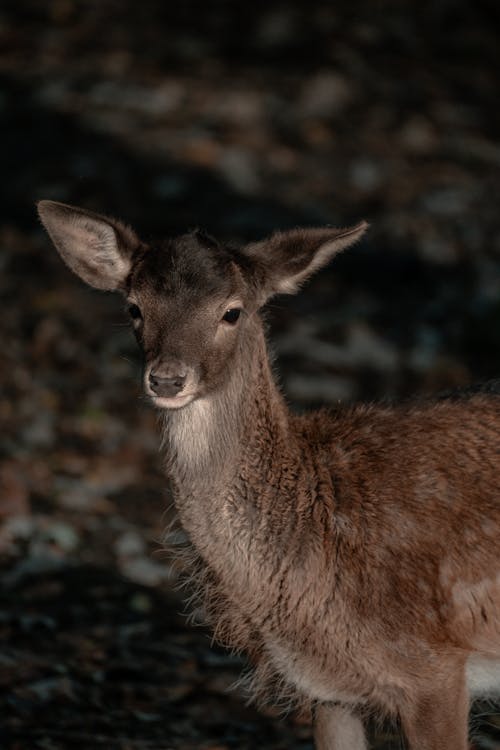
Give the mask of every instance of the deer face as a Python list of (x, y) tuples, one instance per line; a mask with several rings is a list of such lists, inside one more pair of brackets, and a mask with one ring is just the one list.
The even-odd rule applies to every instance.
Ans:
[(145, 356), (144, 389), (156, 405), (165, 408), (181, 408), (196, 398), (205, 396), (219, 387), (226, 377), (249, 315), (254, 311), (243, 276), (227, 251), (199, 233), (193, 233), (143, 252), (133, 265), (127, 281), (126, 296), (134, 329)]
[(99, 289), (120, 291), (125, 297), (136, 336), (145, 356), (144, 389), (159, 408), (178, 409), (217, 390), (230, 375), (233, 360), (244, 345), (251, 318), (270, 296), (277, 293), (293, 293), (308, 276), (327, 262), (339, 250), (357, 240), (365, 232), (366, 224), (362, 223), (350, 229), (300, 229), (276, 234), (267, 240), (239, 249), (226, 247), (197, 231), (154, 247), (142, 243), (134, 232), (117, 220), (53, 201), (41, 201), (38, 205), (41, 220), (67, 265), (86, 282)]

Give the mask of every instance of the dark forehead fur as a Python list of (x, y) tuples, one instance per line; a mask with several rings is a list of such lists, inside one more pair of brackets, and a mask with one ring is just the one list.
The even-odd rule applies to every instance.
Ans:
[(128, 282), (129, 289), (148, 289), (156, 294), (164, 295), (180, 294), (184, 291), (202, 296), (231, 294), (234, 276), (232, 269), (232, 262), (238, 252), (220, 244), (212, 238), (198, 230), (151, 246), (144, 250), (134, 264)]

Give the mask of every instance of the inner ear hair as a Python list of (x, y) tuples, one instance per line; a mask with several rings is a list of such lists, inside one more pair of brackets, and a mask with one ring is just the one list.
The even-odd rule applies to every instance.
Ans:
[(53, 201), (40, 201), (37, 206), (40, 218), (60, 255), (69, 267), (88, 284), (100, 289), (113, 290), (122, 288), (131, 268), (133, 253), (141, 244), (134, 231), (117, 220), (77, 207)]
[(246, 254), (254, 263), (255, 276), (263, 290), (265, 298), (277, 293), (295, 293), (306, 280), (317, 270), (324, 266), (339, 252), (361, 239), (368, 227), (367, 222), (363, 221), (349, 228), (300, 228), (276, 233), (266, 240), (249, 246)]

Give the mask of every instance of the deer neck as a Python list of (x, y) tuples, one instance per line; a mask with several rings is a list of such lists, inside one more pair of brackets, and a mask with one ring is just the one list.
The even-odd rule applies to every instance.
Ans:
[(287, 408), (273, 379), (261, 322), (257, 319), (252, 337), (246, 337), (244, 350), (237, 356), (231, 377), (220, 392), (206, 399), (200, 399), (177, 413), (168, 414), (164, 427), (164, 438), (167, 450), (168, 470), (173, 481), (175, 502), (181, 522), (198, 556), (219, 581), (224, 594), (229, 600), (240, 603), (257, 598), (264, 580), (272, 578), (271, 571), (281, 564), (279, 549), (288, 549), (287, 539), (294, 537), (295, 514), (280, 515), (281, 521), (276, 524), (276, 512), (282, 502), (292, 502), (294, 478), (300, 463), (298, 439), (294, 432)]
[(243, 458), (251, 453), (252, 462), (269, 458), (268, 443), (280, 444), (288, 432), (288, 411), (274, 381), (268, 356), (262, 323), (258, 317), (248, 322), (249, 330), (244, 342), (236, 353), (229, 377), (222, 387), (210, 395), (198, 399), (179, 411), (168, 411), (163, 414), (163, 444), (166, 454), (168, 471), (177, 487), (190, 489), (198, 485), (205, 487), (225, 481), (236, 471)]

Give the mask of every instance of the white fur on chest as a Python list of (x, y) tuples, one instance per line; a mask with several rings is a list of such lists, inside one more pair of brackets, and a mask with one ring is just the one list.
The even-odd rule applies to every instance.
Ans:
[(203, 464), (208, 458), (211, 440), (213, 440), (213, 406), (209, 399), (199, 398), (172, 416), (168, 426), (170, 443), (176, 454), (177, 460), (185, 466), (197, 467)]
[(191, 479), (215, 477), (220, 479), (221, 469), (225, 468), (234, 459), (239, 440), (239, 403), (233, 383), (231, 379), (222, 392), (198, 398), (186, 406), (169, 415), (165, 422), (163, 441), (172, 453), (177, 468)]
[(490, 659), (486, 657), (478, 655), (473, 655), (469, 657), (466, 666), (466, 677), (467, 685), (471, 699), (482, 697), (491, 697), (500, 696), (500, 658)]

